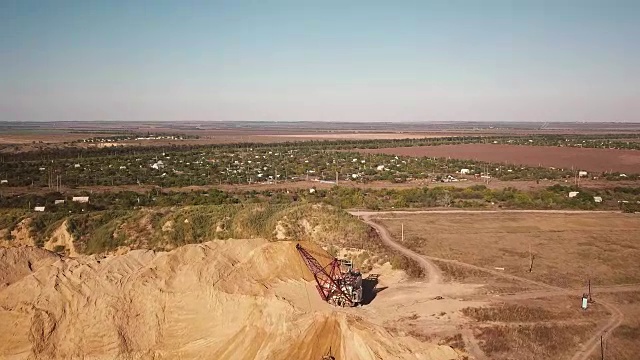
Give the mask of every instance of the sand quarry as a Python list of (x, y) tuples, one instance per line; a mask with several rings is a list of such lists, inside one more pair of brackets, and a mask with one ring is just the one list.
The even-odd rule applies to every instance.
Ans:
[[(401, 332), (389, 333), (387, 325), (405, 314), (426, 309), (430, 312), (449, 311), (476, 304), (429, 300), (447, 291), (466, 292), (474, 289), (441, 289), (405, 280), (403, 273), (391, 270), (387, 263), (376, 271), (381, 274), (379, 286), (387, 287), (370, 304), (359, 308), (335, 308), (323, 302), (314, 288), (311, 275), (301, 262), (293, 242), (270, 242), (260, 239), (215, 241), (184, 246), (169, 252), (136, 250), (120, 255), (65, 258), (43, 249), (28, 247), (0, 249), (0, 359), (320, 359), (331, 350), (336, 359), (461, 359), (465, 356), (450, 347), (427, 341), (420, 341)], [(310, 243), (301, 243), (318, 254), (324, 253), (322, 249)]]

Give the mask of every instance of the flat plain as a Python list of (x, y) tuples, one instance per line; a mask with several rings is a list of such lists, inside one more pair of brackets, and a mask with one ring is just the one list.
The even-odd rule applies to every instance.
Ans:
[[(585, 287), (590, 278), (594, 286), (603, 286), (640, 283), (640, 222), (636, 214), (592, 212), (588, 213), (533, 213), (467, 212), (465, 213), (404, 214), (386, 215), (378, 220), (397, 238), (401, 238), (401, 228), (404, 224), (405, 245), (422, 254), (439, 258), (456, 260), (489, 269), (503, 268), (505, 273), (560, 287), (576, 288)], [(530, 261), (530, 250), (533, 257), (533, 270), (529, 273)]]
[[(491, 305), (464, 308), (458, 325), (474, 359), (550, 359), (593, 360), (600, 359), (635, 360), (640, 349), (640, 286), (640, 225), (637, 215), (608, 212), (499, 212), (468, 211), (458, 213), (439, 211), (431, 213), (380, 213), (373, 219), (386, 228), (394, 239), (419, 254), (426, 256), (438, 266), (449, 283), (484, 284), (479, 291), (465, 298), (469, 301), (487, 300)], [(587, 311), (580, 308), (582, 294), (587, 292), (589, 279), (592, 286), (592, 300)]]

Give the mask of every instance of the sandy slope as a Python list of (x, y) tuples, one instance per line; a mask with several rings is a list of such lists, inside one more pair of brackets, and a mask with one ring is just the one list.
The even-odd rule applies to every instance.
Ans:
[(292, 242), (270, 242), (255, 239), (219, 241), (184, 246), (170, 252), (139, 250), (111, 257), (82, 256), (72, 259), (59, 257), (42, 249), (28, 248), (0, 249), (0, 326), (0, 359), (117, 359), (319, 359), (331, 348), (337, 359), (458, 359), (456, 354), (450, 347), (419, 343), (414, 339), (393, 337), (381, 327), (363, 319), (357, 309), (335, 309), (322, 302), (310, 282), (310, 274), (301, 264)]

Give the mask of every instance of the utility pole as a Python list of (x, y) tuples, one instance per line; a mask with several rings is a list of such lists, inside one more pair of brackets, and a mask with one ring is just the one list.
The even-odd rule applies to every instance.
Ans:
[(594, 302), (592, 301), (591, 290), (591, 283), (589, 278), (588, 283), (588, 296), (589, 302)]
[(339, 179), (339, 173), (340, 172), (336, 171), (336, 185), (338, 185)]
[(533, 262), (533, 258), (534, 260), (533, 254), (531, 250), (531, 244), (529, 244), (530, 263), (529, 273), (530, 272), (532, 272)]
[(405, 224), (401, 223), (401, 241), (404, 242), (404, 225)]
[(604, 346), (603, 337), (601, 334), (601, 360), (604, 360), (605, 359), (604, 354)]

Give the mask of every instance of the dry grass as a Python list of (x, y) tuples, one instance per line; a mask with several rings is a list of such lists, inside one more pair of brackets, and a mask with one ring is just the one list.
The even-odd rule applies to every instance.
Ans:
[(422, 342), (429, 342), (433, 340), (434, 339), (434, 335), (429, 333), (426, 333), (417, 329), (412, 329), (408, 331), (408, 335), (409, 335), (421, 341)]
[(405, 271), (410, 277), (415, 278), (423, 278), (425, 275), (424, 269), (415, 261), (403, 255), (399, 254), (392, 254), (390, 260), (393, 269), (401, 269)]
[(611, 316), (604, 307), (597, 303), (591, 305), (587, 311), (581, 310), (579, 298), (570, 296), (557, 296), (553, 297), (512, 301), (487, 307), (471, 308), (462, 308), (462, 313), (476, 321), (473, 326), (476, 328), (475, 335), (480, 342), (481, 349), (492, 359), (558, 359), (569, 358), (575, 351), (579, 344), (587, 339), (598, 325), (603, 323)]
[(477, 321), (486, 322), (527, 322), (544, 321), (556, 319), (559, 315), (540, 307), (530, 307), (513, 304), (504, 304), (501, 306), (474, 308), (470, 307), (462, 309), (462, 313), (467, 316), (472, 318)]
[[(633, 292), (624, 292), (599, 295), (611, 302), (615, 303), (624, 315), (623, 323), (610, 334), (606, 339), (604, 343), (605, 359), (610, 360), (635, 360), (639, 358), (640, 350), (640, 290)], [(601, 360), (600, 352), (591, 357), (590, 360)]]
[(512, 280), (490, 274), (484, 271), (444, 262), (440, 261), (433, 261), (442, 271), (445, 281), (450, 281), (469, 284), (486, 284), (477, 292), (488, 294), (510, 294), (524, 291), (541, 289), (541, 287), (534, 285), (524, 283), (520, 281)]
[(596, 302), (590, 305), (588, 311), (582, 310), (580, 306), (581, 302), (581, 297), (565, 296), (554, 296), (554, 297), (520, 300), (514, 300), (493, 305), (489, 307), (469, 308), (462, 309), (463, 314), (479, 322), (494, 322), (517, 323), (561, 321), (576, 323), (602, 320), (608, 318), (610, 314), (605, 307)]
[[(636, 239), (640, 238), (640, 223), (638, 215), (611, 213), (559, 214), (524, 213), (477, 213), (468, 214), (426, 214), (404, 215), (396, 219), (386, 218), (379, 221), (390, 230), (393, 235), (400, 238), (400, 225), (404, 222), (405, 242), (414, 250), (431, 256), (456, 260), (490, 269), (501, 266), (506, 273), (564, 287), (584, 287), (589, 277), (596, 285), (640, 283), (640, 245)], [(454, 278), (467, 278), (480, 275), (465, 269), (445, 268), (443, 269)], [(529, 247), (534, 255), (533, 272), (529, 272)]]
[(440, 345), (447, 345), (455, 349), (463, 351), (466, 351), (466, 348), (464, 340), (462, 334), (459, 333), (454, 335), (445, 337), (441, 340), (439, 342)]
[(578, 325), (568, 325), (538, 324), (527, 326), (518, 326), (498, 325), (481, 328), (475, 334), (480, 343), (480, 347), (489, 358), (495, 360), (510, 359), (529, 360), (552, 359), (569, 359), (579, 344), (587, 339), (596, 327), (595, 323)]

